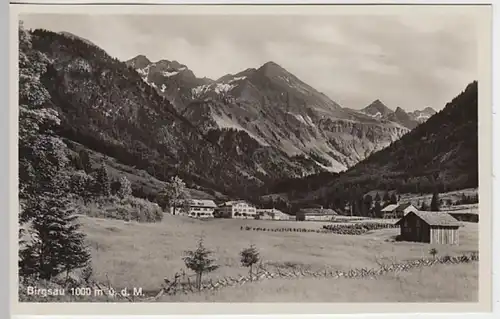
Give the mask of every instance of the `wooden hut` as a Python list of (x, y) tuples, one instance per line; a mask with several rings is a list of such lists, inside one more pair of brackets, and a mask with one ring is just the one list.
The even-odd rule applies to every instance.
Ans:
[(405, 203), (403, 204), (391, 204), (385, 207), (385, 208), (381, 210), (383, 214), (383, 218), (388, 219), (396, 219), (401, 218), (410, 212), (417, 211), (419, 210), (410, 203)]
[(400, 219), (396, 224), (400, 226), (401, 233), (401, 239), (405, 241), (411, 241), (435, 244), (448, 244), (459, 245), (459, 232), (458, 232), (460, 225), (456, 219), (447, 213), (438, 212), (416, 211), (412, 211)]
[(338, 213), (332, 209), (316, 208), (302, 208), (297, 212), (296, 216), (296, 220), (299, 221), (330, 221), (334, 220)]

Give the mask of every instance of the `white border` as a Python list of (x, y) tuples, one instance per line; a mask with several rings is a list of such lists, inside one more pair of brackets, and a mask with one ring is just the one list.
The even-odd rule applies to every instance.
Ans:
[[(124, 0), (120, 1), (109, 1), (111, 0), (105, 1), (101, 0), (89, 1), (82, 1), (76, 0), (71, 3), (90, 3), (88, 2), (97, 3), (122, 3), (120, 4), (129, 3), (137, 3), (137, 1)], [(427, 4), (438, 3), (470, 3), (472, 1), (407, 1), (403, 3), (423, 3)], [(497, 312), (500, 303), (497, 291), (498, 289), (498, 274), (494, 272), (495, 278), (494, 276), (495, 284), (495, 297), (494, 308)], [(181, 3), (238, 3), (247, 3), (250, 1), (184, 1)], [(55, 3), (67, 3), (68, 1), (55, 0), (49, 1), (45, 1), (39, 0), (37, 1), (28, 1), (31, 3), (48, 3), (46, 2)], [(180, 1), (151, 1), (145, 0), (140, 3), (180, 3)], [(497, 57), (499, 53), (497, 45), (498, 43), (498, 35), (493, 37), (495, 45), (495, 53), (493, 56)], [(366, 308), (367, 304), (355, 304), (357, 305), (350, 304), (346, 304), (351, 308), (356, 308), (353, 310), (359, 310), (361, 306)], [(495, 4), (494, 8), (495, 16), (494, 24), (495, 22), (496, 29), (498, 29), (498, 9)], [(392, 1), (363, 1), (363, 3), (391, 3), (393, 4), (398, 2)], [(273, 1), (272, 3), (306, 3), (308, 2), (302, 1)], [(459, 305), (453, 304), (452, 308), (447, 308), (452, 312), (461, 311)], [(389, 315), (388, 313), (384, 313), (386, 314), (370, 315), (370, 317), (379, 316), (387, 317), (387, 316), (391, 317), (398, 316), (398, 314)], [(381, 311), (380, 306), (385, 306), (382, 304), (375, 304), (374, 306), (370, 305), (372, 310), (376, 311), (377, 309)], [(487, 147), (491, 143), (487, 143), (483, 140), (481, 144), (481, 148)], [(199, 303), (195, 306), (208, 307), (212, 308), (210, 304), (199, 304)], [(409, 318), (417, 316), (417, 314), (409, 314), (405, 313), (404, 316)], [(477, 317), (489, 317), (493, 314), (483, 314), (481, 315), (474, 315)], [(498, 254), (493, 254), (493, 256), (496, 260), (495, 261), (495, 265), (498, 265)], [(416, 308), (416, 310), (424, 311), (428, 311), (428, 309), (421, 308), (427, 306), (420, 305), (420, 309)], [(498, 74), (498, 63), (494, 63), (495, 71), (496, 69), (495, 76)], [(496, 139), (495, 137), (494, 141), (496, 142), (498, 137), (498, 129), (494, 129)], [(493, 221), (497, 230), (499, 225), (497, 219), (493, 219)], [(270, 1), (252, 1), (252, 3), (270, 3)], [(330, 1), (314, 1), (314, 3), (333, 3)], [(435, 314), (436, 318), (442, 318), (447, 316), (443, 313), (436, 316)], [(460, 318), (468, 315), (452, 315), (453, 318)], [(495, 209), (499, 207), (497, 205), (498, 203), (498, 199), (494, 198)], [(251, 308), (256, 308), (260, 306), (260, 304), (251, 304)], [(498, 147), (494, 145), (495, 155), (498, 155)], [(126, 305), (119, 304), (118, 307), (123, 308), (130, 308)], [(489, 121), (487, 113), (485, 117), (481, 117), (482, 120)], [(475, 3), (489, 3), (486, 1), (475, 1), (471, 3)], [(497, 102), (498, 92), (493, 92), (495, 96), (495, 102)], [(499, 188), (495, 187), (495, 192), (489, 194), (498, 194), (498, 189)], [(395, 310), (391, 303), (392, 311), (402, 308), (396, 306)], [(481, 249), (481, 258), (484, 262), (484, 254)], [(241, 309), (242, 304), (236, 304), (234, 305)], [(354, 315), (355, 316), (368, 316), (368, 314), (364, 314)], [(299, 315), (300, 318), (304, 318), (305, 316), (309, 317), (309, 315)], [(406, 304), (395, 305), (398, 306), (402, 306), (407, 308)], [(494, 245), (495, 251), (498, 251), (497, 245)], [(295, 304), (287, 304), (287, 308), (291, 308), (289, 307)], [(194, 316), (187, 316), (184, 318), (194, 318)], [(203, 318), (210, 317), (214, 317), (205, 315), (204, 314)], [(55, 310), (53, 304), (49, 307)], [(499, 241), (497, 240), (493, 240), (493, 244)], [(482, 100), (480, 97), (480, 105), (482, 105)], [(492, 270), (498, 269), (498, 267), (494, 267)], [(294, 317), (296, 316), (290, 315), (286, 317)], [(33, 317), (27, 317), (23, 316), (22, 318), (31, 318)], [(499, 116), (498, 115), (494, 115), (495, 119)], [(357, 3), (352, 1), (346, 3)], [(497, 187), (497, 180), (495, 180), (495, 184)], [(429, 317), (433, 317), (433, 315), (426, 315)], [(482, 82), (480, 78), (480, 88)], [(17, 104), (12, 104), (12, 100), (10, 105), (15, 105)], [(92, 306), (97, 306), (96, 304), (92, 304)], [(122, 313), (126, 313), (129, 311), (121, 312)], [(17, 123), (13, 125), (17, 127)], [(53, 314), (50, 318), (54, 318)], [(349, 317), (353, 317), (353, 315), (349, 315)], [(12, 64), (9, 63), (12, 69)], [(14, 207), (10, 206), (11, 210)], [(483, 154), (485, 152), (479, 151)], [(50, 6), (53, 8), (56, 6)], [(122, 7), (128, 7), (127, 5)], [(494, 157), (498, 159), (498, 156)], [(18, 171), (10, 169), (12, 171)], [(16, 258), (17, 256), (17, 250), (16, 252)], [(182, 305), (188, 305), (187, 303)], [(423, 315), (419, 315), (420, 318)], [(124, 318), (121, 315), (120, 318)], [(145, 318), (142, 315), (141, 318)], [(497, 108), (495, 106), (495, 111)], [(302, 305), (300, 307), (304, 308)], [(156, 311), (155, 311), (157, 313), (161, 313)], [(294, 313), (299, 313), (298, 311)], [(273, 317), (278, 317), (277, 315)], [(11, 121), (11, 125), (13, 124)], [(59, 305), (56, 307), (60, 307)], [(149, 306), (143, 305), (147, 307)], [(220, 317), (219, 315), (216, 317)], [(17, 316), (15, 317), (21, 318)], [(16, 298), (17, 296), (13, 297)], [(41, 310), (43, 309), (36, 309)], [(496, 163), (496, 161), (493, 162)], [(165, 313), (165, 311), (162, 312)], [(331, 317), (331, 315), (328, 316)], [(43, 308), (47, 307), (42, 307)]]

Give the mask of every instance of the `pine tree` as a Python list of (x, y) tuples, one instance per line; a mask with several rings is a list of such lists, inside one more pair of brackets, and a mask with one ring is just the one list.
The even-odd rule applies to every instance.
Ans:
[(107, 167), (103, 161), (98, 169), (97, 168), (95, 179), (95, 194), (98, 196), (109, 197), (111, 194), (111, 184), (110, 177), (108, 172)]
[(250, 268), (249, 269), (249, 274), (251, 282), (253, 280), (252, 275), (252, 271), (253, 265), (259, 262), (260, 258), (259, 253), (256, 248), (252, 244), (250, 247), (245, 249), (240, 252), (241, 262), (242, 266)]
[(86, 202), (89, 200), (92, 194), (92, 188), (94, 184), (93, 176), (88, 175), (83, 171), (78, 171), (73, 173), (71, 177), (70, 186), (70, 192), (82, 198)]
[(126, 176), (122, 176), (119, 181), (120, 186), (119, 187), (118, 191), (118, 195), (120, 198), (124, 198), (128, 197), (132, 195), (132, 189), (131, 184), (127, 177)]
[(382, 209), (381, 205), (379, 201), (376, 201), (374, 205), (373, 212), (375, 213), (373, 213), (375, 217), (382, 217), (381, 214), (381, 209)]
[(25, 216), (29, 216), (30, 228), (28, 232), (30, 236), (30, 241), (26, 243), (24, 247), (20, 249), (19, 271), (21, 276), (33, 276), (37, 278), (49, 280), (62, 272), (69, 274), (72, 270), (87, 266), (90, 259), (90, 255), (84, 243), (84, 234), (80, 232), (75, 209), (73, 208), (68, 195), (65, 178), (63, 174), (61, 177), (55, 178), (58, 186), (37, 196), (35, 200), (28, 201), (23, 210)]
[(380, 202), (381, 201), (381, 197), (379, 193), (377, 191), (374, 201), (376, 202)]
[(187, 268), (195, 272), (196, 276), (196, 287), (201, 290), (202, 277), (204, 273), (212, 272), (219, 268), (219, 265), (215, 264), (215, 260), (211, 258), (213, 252), (205, 248), (203, 243), (203, 239), (201, 237), (198, 242), (198, 246), (196, 250), (192, 251), (186, 251), (187, 256), (184, 257), (183, 260)]
[(390, 201), (390, 197), (389, 192), (385, 192), (383, 199), (384, 202), (387, 203)]
[(398, 202), (398, 201), (397, 197), (395, 193), (392, 193), (391, 197), (390, 198), (390, 203), (393, 204), (397, 204)]
[(439, 196), (437, 192), (434, 192), (431, 202), (431, 206), (430, 207), (431, 211), (439, 211), (440, 209), (440, 203)]

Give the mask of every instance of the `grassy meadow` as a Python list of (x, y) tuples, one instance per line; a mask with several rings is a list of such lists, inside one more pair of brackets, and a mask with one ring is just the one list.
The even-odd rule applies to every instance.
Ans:
[[(213, 251), (220, 268), (206, 277), (215, 279), (226, 276), (246, 275), (249, 271), (240, 265), (239, 252), (253, 243), (259, 251), (263, 266), (298, 267), (314, 270), (329, 268), (336, 270), (348, 270), (353, 268), (376, 267), (381, 264), (428, 256), (430, 248), (436, 248), (439, 255), (455, 255), (478, 250), (478, 223), (464, 223), (460, 230), (460, 245), (455, 246), (402, 242), (394, 242), (393, 238), (399, 233), (399, 229), (387, 229), (372, 231), (362, 235), (339, 235), (326, 233), (272, 232), (240, 230), (241, 226), (273, 228), (287, 227), (320, 229), (326, 222), (308, 222), (224, 219), (200, 220), (166, 214), (160, 223), (147, 224), (82, 216), (81, 221), (92, 251), (92, 262), (96, 281), (108, 282), (114, 287), (141, 287), (145, 290), (158, 290), (166, 277), (171, 279), (175, 273), (186, 269), (182, 260), (185, 251), (195, 249), (199, 237), (203, 236), (206, 247)], [(345, 292), (343, 280), (320, 280), (303, 278), (290, 283), (283, 279), (276, 279), (242, 286), (236, 291), (223, 289), (212, 294), (193, 297), (205, 300), (246, 301), (259, 289), (266, 292), (258, 297), (266, 301), (296, 300), (305, 297), (312, 301), (330, 300), (349, 301), (359, 300), (364, 296), (355, 297), (358, 291), (373, 291), (367, 298), (394, 300), (406, 298), (400, 291), (401, 287), (408, 287), (409, 291), (418, 290), (422, 298), (432, 298), (437, 294), (443, 298), (473, 298), (477, 285), (477, 264), (450, 266), (436, 266), (420, 272), (428, 272), (429, 276), (413, 272), (385, 277), (376, 281), (350, 280), (350, 292), (341, 297), (337, 297)], [(454, 281), (454, 285), (466, 288), (469, 293), (450, 288), (450, 293), (435, 292), (438, 282)], [(447, 267), (457, 267), (457, 271), (450, 272)], [(461, 297), (453, 294), (467, 294)], [(416, 281), (419, 287), (413, 288)], [(426, 290), (432, 292), (427, 296)], [(226, 298), (224, 294), (232, 295)]]
[(286, 279), (277, 279), (247, 284), (235, 289), (228, 288), (214, 291), (204, 291), (198, 294), (166, 296), (160, 301), (182, 302), (454, 302), (458, 301), (473, 302), (478, 300), (478, 269), (477, 264), (462, 264), (458, 265), (438, 265), (416, 269), (410, 272), (391, 273), (375, 279), (347, 279), (303, 278), (290, 280)]

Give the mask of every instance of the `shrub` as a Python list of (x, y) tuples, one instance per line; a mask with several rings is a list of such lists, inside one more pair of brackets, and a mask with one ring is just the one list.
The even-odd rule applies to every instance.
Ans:
[(128, 197), (121, 199), (112, 196), (108, 199), (86, 205), (82, 210), (87, 216), (95, 217), (115, 219), (129, 221), (134, 221), (147, 223), (148, 222), (158, 222), (162, 220), (163, 216), (163, 212), (160, 206), (144, 199), (133, 197)]

